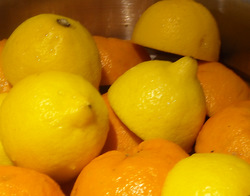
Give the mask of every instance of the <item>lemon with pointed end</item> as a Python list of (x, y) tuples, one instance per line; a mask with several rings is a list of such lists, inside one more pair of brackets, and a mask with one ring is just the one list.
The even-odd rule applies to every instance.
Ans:
[(99, 154), (105, 142), (109, 128), (108, 113), (105, 103), (97, 89), (90, 83), (81, 76), (66, 72), (49, 71), (38, 74), (33, 74), (26, 77), (15, 85), (8, 94), (2, 104), (0, 112), (0, 135), (4, 149), (15, 165), (23, 167), (30, 168), (49, 175), (58, 181), (67, 181), (77, 176), (83, 167)]
[(226, 154), (210, 153), (201, 153), (197, 154), (194, 154), (191, 156), (178, 162), (169, 173), (167, 177), (163, 186), (162, 196), (184, 196), (195, 196), (213, 195), (224, 196), (237, 196), (250, 195), (250, 188), (249, 184), (250, 176), (250, 164), (239, 158), (235, 156)]
[(70, 18), (64, 16), (52, 14), (40, 14), (28, 19), (18, 26), (8, 39), (2, 53), (2, 63), (4, 74), (9, 82), (13, 85), (18, 81), (30, 74), (53, 70), (56, 71), (64, 71), (79, 74), (89, 81), (96, 87), (98, 87), (101, 79), (101, 65), (98, 50), (92, 36), (86, 28), (78, 22)]
[(123, 123), (132, 131), (141, 138), (145, 140), (149, 139), (160, 138), (166, 139), (174, 142), (178, 144), (186, 150), (190, 151), (197, 135), (204, 121), (206, 113), (204, 95), (201, 87), (196, 75), (197, 69), (197, 61), (189, 57), (184, 57), (173, 63), (167, 61), (153, 60), (141, 63), (126, 72), (113, 83), (109, 89), (108, 94), (108, 98), (111, 106)]
[(151, 48), (184, 56), (191, 56), (197, 59), (209, 61), (217, 61), (219, 57), (221, 41), (218, 27), (215, 19), (208, 9), (201, 4), (191, 0), (166, 0), (157, 2), (148, 8), (141, 16), (136, 24), (132, 36), (132, 40), (136, 43)]
[[(0, 136), (0, 165), (13, 165), (12, 161), (10, 160), (4, 149), (2, 145), (1, 138)], [(9, 93), (0, 93), (0, 106), (7, 95)]]

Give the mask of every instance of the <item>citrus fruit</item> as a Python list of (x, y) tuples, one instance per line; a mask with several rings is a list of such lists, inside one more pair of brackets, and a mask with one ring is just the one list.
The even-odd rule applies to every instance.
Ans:
[(158, 50), (184, 56), (191, 56), (197, 59), (212, 61), (217, 61), (219, 57), (220, 47), (220, 37), (217, 24), (213, 16), (205, 6), (192, 0), (165, 0), (163, 1), (159, 1), (150, 6), (141, 16), (135, 25), (132, 36), (132, 41), (137, 44)]
[[(0, 165), (13, 165), (12, 161), (10, 160), (4, 149), (2, 145), (1, 138), (0, 136)], [(3, 101), (7, 95), (9, 93), (0, 93), (0, 107)]]
[(20, 81), (13, 87), (4, 100), (1, 107), (0, 114), (0, 134), (5, 151), (15, 165), (23, 167), (31, 168), (49, 175), (58, 181), (67, 181), (75, 177), (87, 163), (99, 154), (105, 142), (108, 131), (108, 112), (105, 104), (101, 96), (96, 88), (81, 76), (66, 72), (49, 71), (38, 74), (33, 74), (26, 77)]
[(233, 71), (224, 65), (218, 62), (199, 62), (198, 70), (197, 75), (203, 89), (206, 99), (207, 115), (210, 117), (220, 110), (226, 107), (235, 102), (250, 99), (250, 96), (248, 84)]
[(4, 149), (1, 140), (0, 143), (0, 166), (7, 165), (13, 165), (13, 163), (10, 159), (6, 153)]
[(0, 41), (0, 93), (4, 93), (9, 91), (11, 87), (11, 86), (7, 80), (4, 74), (2, 69), (1, 58), (2, 51), (4, 47), (7, 40), (8, 39), (4, 39)]
[(174, 142), (178, 144), (186, 150), (190, 151), (193, 145), (199, 131), (204, 122), (206, 113), (204, 94), (197, 78), (197, 63), (195, 59), (188, 57), (183, 57), (172, 64), (170, 61), (153, 60), (144, 62), (137, 65), (126, 72), (115, 81), (108, 90), (108, 96), (109, 102), (112, 108), (121, 121), (134, 133), (144, 140), (158, 138), (166, 139)]
[(215, 114), (207, 120), (199, 133), (196, 140), (195, 151), (199, 153), (204, 152), (208, 153), (210, 152), (225, 153), (234, 155), (239, 157), (247, 161), (250, 165), (250, 100), (246, 101), (243, 101), (232, 104), (220, 111)]
[(161, 139), (157, 139), (155, 140), (150, 140), (144, 141), (134, 148), (130, 153), (126, 153), (114, 150), (107, 152), (91, 161), (82, 171), (78, 177), (72, 191), (71, 196), (89, 195), (93, 196), (114, 195), (135, 195), (137, 196), (160, 195), (163, 183), (168, 173), (178, 161), (179, 161), (189, 156), (184, 150), (174, 143)]
[(110, 128), (108, 134), (102, 153), (112, 150), (116, 150), (126, 152), (130, 151), (133, 148), (143, 141), (143, 140), (136, 135), (125, 126), (117, 116), (112, 109), (109, 103), (107, 93), (103, 94), (102, 95), (102, 96), (107, 106), (109, 114), (109, 120)]
[(89, 81), (96, 87), (98, 87), (101, 79), (101, 65), (98, 50), (92, 36), (85, 27), (78, 22), (70, 18), (64, 16), (52, 14), (39, 14), (28, 19), (18, 26), (10, 36), (7, 41), (2, 54), (2, 64), (4, 73), (7, 79), (13, 86), (16, 82), (30, 74), (34, 73), (38, 73), (51, 70), (71, 72), (82, 76)]
[(98, 48), (100, 56), (102, 67), (102, 74), (101, 81), (100, 85), (110, 85), (121, 75), (126, 71), (137, 64), (150, 59), (149, 53), (147, 52), (145, 48), (132, 42), (128, 40), (125, 40), (113, 37), (93, 36)]
[(2, 104), (2, 103), (8, 94), (7, 92), (5, 93), (0, 93), (0, 108)]
[(178, 162), (170, 172), (169, 172), (163, 187), (162, 196), (184, 196), (192, 196), (196, 195), (197, 196), (211, 195), (230, 196), (249, 195), (250, 193), (249, 178), (250, 180), (250, 164), (239, 158), (232, 155), (223, 154), (215, 153), (200, 153), (198, 154), (194, 154), (189, 157)]
[(46, 175), (30, 169), (13, 166), (0, 166), (0, 196), (4, 196), (8, 195), (10, 196), (15, 195), (26, 196), (30, 195), (43, 196), (64, 196), (64, 194), (60, 188), (60, 187), (53, 179)]

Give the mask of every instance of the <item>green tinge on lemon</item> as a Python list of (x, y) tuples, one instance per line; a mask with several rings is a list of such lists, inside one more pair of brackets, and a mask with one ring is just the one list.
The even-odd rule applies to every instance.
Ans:
[(250, 195), (250, 164), (239, 158), (235, 156), (226, 154), (208, 153), (201, 153), (197, 154), (194, 154), (191, 156), (178, 162), (174, 167), (169, 173), (166, 179), (163, 187), (162, 196), (184, 196), (202, 196), (206, 195), (221, 196), (246, 196)]
[(96, 87), (99, 87), (101, 76), (101, 64), (98, 50), (92, 36), (86, 28), (77, 21), (64, 16), (53, 14), (40, 14), (26, 20), (15, 29), (8, 39), (2, 53), (2, 63), (4, 74), (9, 82), (14, 85), (23, 78), (31, 74), (38, 73), (51, 70), (56, 71), (65, 71), (81, 75)]
[(217, 61), (219, 57), (221, 41), (218, 27), (215, 19), (208, 9), (201, 4), (191, 0), (166, 0), (162, 1), (159, 1), (150, 6), (141, 16), (135, 26), (132, 36), (132, 41), (136, 43), (147, 47), (166, 52), (184, 56), (191, 56), (197, 59), (209, 61)]
[(173, 63), (166, 61), (153, 60), (141, 63), (126, 72), (113, 83), (109, 89), (108, 94), (109, 101), (114, 111), (124, 124), (133, 132), (141, 138), (145, 140), (149, 139), (162, 138), (172, 141), (178, 144), (186, 150), (190, 151), (194, 143), (196, 137), (205, 119), (206, 112), (205, 105), (205, 98), (201, 87), (196, 75), (197, 69), (197, 63), (195, 59), (188, 57), (184, 57)]
[(52, 71), (29, 75), (17, 83), (10, 91), (2, 104), (0, 112), (0, 136), (4, 148), (7, 154), (16, 166), (31, 168), (49, 175), (58, 181), (67, 181), (77, 176), (84, 166), (99, 154), (105, 142), (109, 128), (108, 113), (106, 105), (97, 89), (90, 83), (82, 77), (68, 72), (61, 72)]

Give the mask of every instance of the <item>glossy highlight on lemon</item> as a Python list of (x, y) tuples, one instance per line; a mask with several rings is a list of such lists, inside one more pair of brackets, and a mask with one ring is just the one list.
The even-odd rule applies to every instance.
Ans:
[(187, 151), (190, 151), (194, 143), (196, 137), (200, 129), (204, 122), (206, 113), (205, 104), (205, 98), (201, 87), (196, 75), (197, 71), (197, 61), (189, 57), (183, 57), (175, 62), (155, 60), (144, 62), (137, 65), (126, 72), (113, 83), (109, 89), (108, 93), (108, 97), (111, 107), (122, 122), (134, 133), (144, 140), (160, 138), (166, 139), (176, 143)]
[(96, 87), (98, 87), (101, 79), (101, 64), (98, 50), (92, 36), (86, 28), (79, 22), (65, 16), (53, 14), (39, 14), (28, 19), (19, 25), (9, 37), (3, 49), (2, 56), (2, 63), (4, 74), (9, 82), (14, 85), (23, 78), (31, 74), (44, 72), (45, 71), (65, 71), (81, 75)]
[(15, 165), (23, 167), (30, 168), (49, 175), (58, 181), (67, 181), (77, 176), (83, 167), (99, 154), (105, 142), (109, 128), (108, 113), (106, 105), (97, 89), (81, 76), (70, 73), (53, 71), (30, 75), (18, 82), (11, 90), (6, 97), (2, 105), (0, 112), (0, 135), (4, 149)]

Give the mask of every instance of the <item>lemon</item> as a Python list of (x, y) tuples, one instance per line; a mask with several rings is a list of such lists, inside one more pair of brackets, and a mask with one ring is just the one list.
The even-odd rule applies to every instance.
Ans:
[(0, 166), (5, 165), (13, 165), (12, 161), (10, 159), (6, 153), (3, 147), (2, 142), (0, 142)]
[(141, 16), (135, 26), (133, 31), (132, 38), (133, 42), (154, 49), (185, 56), (191, 56), (198, 59), (209, 61), (217, 61), (219, 57), (221, 43), (219, 30), (215, 19), (208, 9), (201, 4), (191, 0), (165, 0), (163, 1), (159, 1), (150, 6)]
[(99, 154), (106, 140), (109, 128), (108, 113), (105, 103), (97, 89), (90, 83), (82, 77), (68, 72), (49, 71), (37, 74), (33, 74), (26, 77), (15, 85), (10, 91), (2, 104), (0, 112), (0, 134), (3, 146), (7, 154), (15, 165), (33, 169), (47, 174), (58, 181), (67, 181), (75, 177), (80, 172), (83, 167)]
[[(4, 149), (2, 145), (1, 138), (0, 139), (0, 165), (13, 165), (12, 161), (10, 160)], [(0, 93), (0, 106), (7, 95), (9, 93)]]
[(124, 124), (133, 132), (141, 138), (145, 140), (150, 139), (161, 138), (169, 140), (178, 144), (186, 150), (190, 151), (197, 135), (204, 121), (206, 113), (205, 104), (205, 98), (201, 87), (196, 75), (197, 71), (197, 61), (189, 57), (184, 57), (172, 63), (168, 61), (154, 60), (143, 62), (130, 69), (117, 79), (111, 86), (108, 91), (108, 97), (110, 104), (114, 111)]
[(53, 70), (56, 71), (65, 71), (81, 75), (96, 87), (98, 87), (101, 79), (101, 65), (98, 50), (92, 36), (85, 27), (78, 22), (70, 18), (63, 16), (52, 14), (40, 14), (26, 20), (16, 28), (7, 41), (2, 53), (2, 63), (4, 74), (9, 82), (13, 85), (18, 81), (30, 74)]
[(162, 196), (169, 196), (167, 195), (176, 196), (203, 196), (207, 195), (212, 196), (246, 196), (250, 195), (250, 165), (243, 160), (235, 156), (226, 154), (208, 153), (203, 153), (199, 154), (194, 154), (191, 156), (178, 162), (174, 167), (169, 173), (166, 179), (163, 187)]

